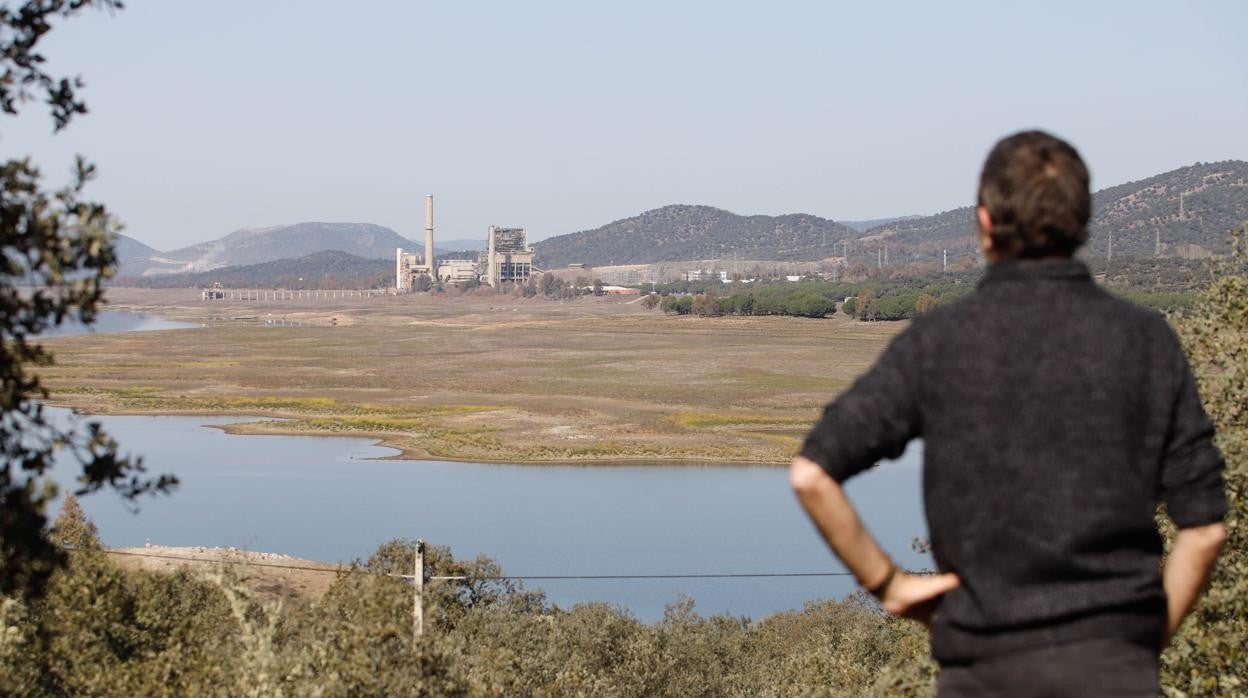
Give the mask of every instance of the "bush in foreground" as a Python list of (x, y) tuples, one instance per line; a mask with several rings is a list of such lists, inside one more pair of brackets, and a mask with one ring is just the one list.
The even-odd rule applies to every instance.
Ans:
[(54, 574), (45, 598), (28, 603), (7, 599), (0, 608), (0, 694), (19, 696), (88, 695), (206, 696), (357, 695), (677, 695), (682, 696), (909, 693), (929, 691), (934, 670), (927, 656), (925, 633), (912, 624), (885, 618), (863, 597), (809, 604), (801, 611), (777, 614), (756, 622), (735, 616), (700, 616), (688, 598), (673, 604), (659, 623), (643, 624), (621, 609), (605, 604), (585, 604), (562, 610), (516, 584), (491, 580), (501, 572), (490, 560), (456, 561), (447, 548), (431, 548), (427, 555), (427, 575), (467, 575), (464, 581), (430, 581), (425, 598), (426, 634), (419, 642), (412, 635), (412, 587), (387, 573), (406, 573), (411, 559), (411, 541), (393, 541), (382, 546), (368, 561), (341, 572), (330, 590), (316, 603), (295, 599), (264, 605), (226, 569), (205, 580), (185, 572), (165, 574), (121, 570), (97, 547), (72, 552), (68, 566)]

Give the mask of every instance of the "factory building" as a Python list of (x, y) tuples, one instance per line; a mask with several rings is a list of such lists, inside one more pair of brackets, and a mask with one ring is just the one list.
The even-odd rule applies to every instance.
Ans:
[(434, 235), (433, 196), (427, 195), (425, 201), (425, 229), (424, 254), (408, 253), (401, 248), (396, 248), (396, 290), (400, 292), (416, 290), (417, 286), (416, 278), (423, 275), (429, 277), (431, 282), (435, 279)]
[(438, 280), (445, 283), (457, 284), (478, 279), (478, 262), (474, 260), (454, 259), (443, 259), (437, 261), (437, 276)]
[(482, 282), (496, 288), (503, 283), (526, 283), (532, 275), (534, 251), (527, 245), (527, 231), (522, 228), (502, 228), (491, 225), (488, 230), (487, 249), (483, 254), (485, 265), (481, 278)]
[(396, 276), (395, 287), (398, 292), (410, 292), (419, 288), (419, 278), (424, 275), (432, 282), (457, 284), (478, 279), (483, 283), (496, 287), (506, 283), (526, 284), (534, 273), (533, 263), (534, 251), (528, 246), (526, 229), (489, 226), (486, 252), (482, 252), (477, 260), (455, 259), (436, 260), (434, 253), (433, 195), (427, 195), (425, 214), (425, 247), (423, 255), (396, 248)]

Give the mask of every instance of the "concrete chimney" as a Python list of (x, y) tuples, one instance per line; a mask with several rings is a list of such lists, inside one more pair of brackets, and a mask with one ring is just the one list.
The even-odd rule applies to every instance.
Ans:
[(437, 281), (437, 271), (434, 260), (434, 229), (433, 206), (433, 195), (429, 194), (425, 199), (425, 262), (429, 267), (429, 275), (431, 280)]
[(495, 276), (495, 264), (496, 260), (495, 253), (495, 226), (489, 226), (487, 244), (487, 283), (492, 287), (496, 287)]
[(403, 278), (403, 248), (396, 248), (396, 290), (400, 291), (404, 289)]

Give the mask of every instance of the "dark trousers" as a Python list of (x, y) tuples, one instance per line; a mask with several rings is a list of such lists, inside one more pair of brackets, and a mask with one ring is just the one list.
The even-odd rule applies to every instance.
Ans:
[(1100, 639), (1022, 651), (985, 659), (968, 665), (949, 665), (941, 668), (937, 692), (939, 698), (994, 696), (1025, 697), (1154, 697), (1159, 695), (1159, 662), (1157, 649), (1114, 639)]

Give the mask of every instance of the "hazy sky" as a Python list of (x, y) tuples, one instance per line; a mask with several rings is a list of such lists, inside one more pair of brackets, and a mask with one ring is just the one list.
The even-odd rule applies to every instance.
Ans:
[(54, 138), (46, 112), (31, 103), (21, 119), (0, 119), (0, 155), (34, 154), (54, 182), (64, 181), (74, 152), (86, 154), (102, 171), (89, 193), (110, 205), (133, 237), (166, 250), (251, 227), (311, 220), (374, 222), (413, 238), (421, 235), (423, 194), (436, 194), (439, 239), (483, 237), (487, 224), (528, 227), (533, 239), (585, 229), (671, 203), (709, 204), (744, 214), (806, 212), (840, 220), (935, 212), (970, 203), (981, 159), (996, 138), (1024, 127), (1044, 127), (1072, 140), (1090, 162), (1097, 189), (1204, 160), (1248, 159), (1248, 3), (1242, 2), (779, 2), (376, 2), (130, 0), (117, 15), (94, 12), (58, 26), (42, 44), (55, 70), (84, 76), (91, 113)]

